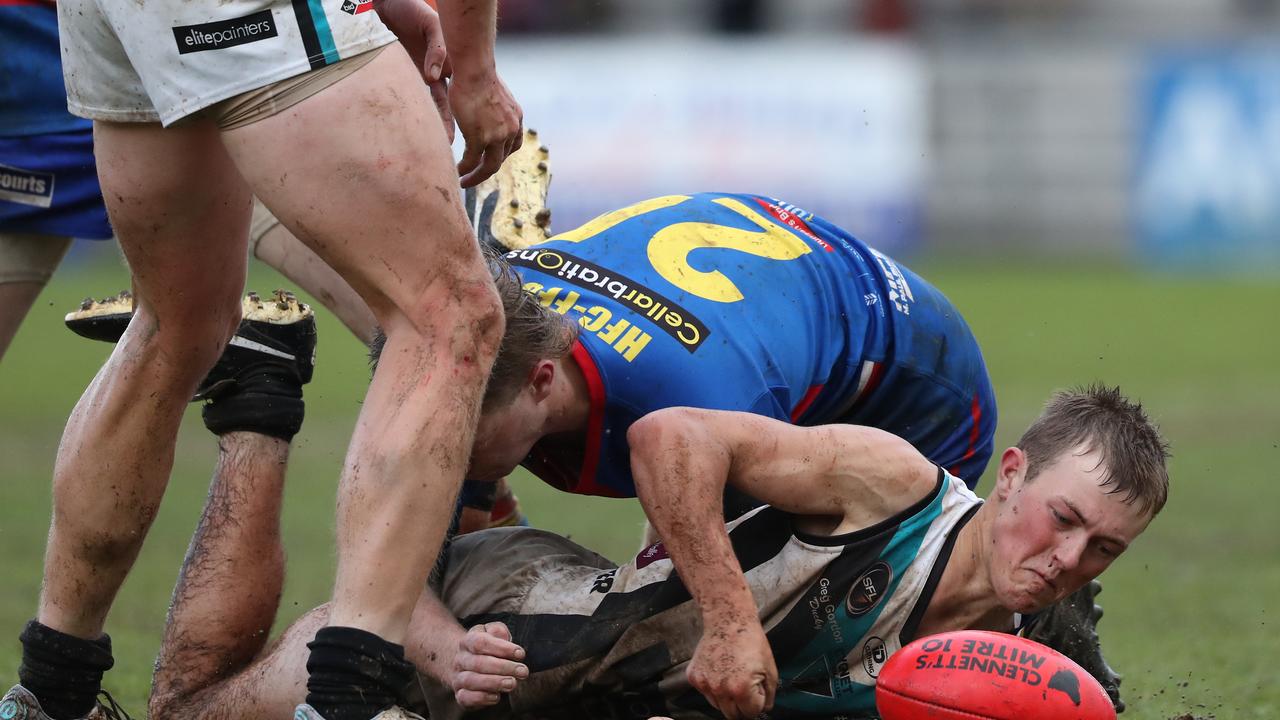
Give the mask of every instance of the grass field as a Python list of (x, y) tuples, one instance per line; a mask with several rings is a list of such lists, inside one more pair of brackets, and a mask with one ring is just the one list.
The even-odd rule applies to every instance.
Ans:
[[(1162, 516), (1105, 578), (1103, 633), (1110, 659), (1125, 676), (1126, 718), (1161, 720), (1186, 714), (1244, 719), (1280, 717), (1280, 687), (1274, 671), (1280, 658), (1280, 536), (1275, 519), (1280, 495), (1280, 282), (1195, 279), (1053, 264), (1001, 267), (914, 262), (965, 311), (985, 351), (1002, 409), (997, 442), (1010, 445), (1052, 389), (1099, 379), (1118, 384), (1146, 403), (1174, 446), (1172, 498)], [(107, 347), (75, 338), (60, 326), (61, 315), (87, 294), (104, 295), (126, 285), (123, 270), (109, 262), (67, 268), (45, 292), (0, 368), (0, 545), (5, 580), (0, 586), (0, 639), (0, 680), (14, 681), (19, 657), (17, 631), (34, 612), (49, 511), (49, 479), (59, 433), (68, 412), (106, 354)], [(367, 377), (361, 349), (330, 316), (321, 314), (319, 367), (308, 393), (308, 419), (293, 452), (284, 522), (290, 569), (279, 626), (327, 597), (332, 577), (332, 515), (336, 476)], [(117, 663), (106, 684), (130, 710), (141, 716), (168, 598), (207, 486), (216, 447), (192, 410), (183, 428), (173, 480), (158, 520), (109, 621)], [(636, 547), (641, 513), (634, 502), (593, 500), (560, 495), (527, 478), (517, 479), (517, 490), (535, 524), (565, 533), (617, 559)], [(249, 287), (268, 291), (280, 282), (256, 267)]]

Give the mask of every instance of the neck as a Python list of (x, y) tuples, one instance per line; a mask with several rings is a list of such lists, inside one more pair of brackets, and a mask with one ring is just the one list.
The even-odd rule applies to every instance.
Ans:
[(922, 621), (919, 634), (923, 635), (955, 629), (974, 629), (1007, 630), (1012, 626), (1012, 613), (997, 602), (988, 569), (989, 553), (991, 546), (990, 530), (995, 511), (994, 503), (986, 502), (961, 530), (945, 569)]
[(590, 411), (590, 396), (588, 387), (582, 371), (572, 356), (565, 356), (555, 361), (556, 371), (550, 394), (547, 400), (549, 404), (548, 411), (544, 424), (544, 436), (553, 434), (583, 432), (587, 427)]

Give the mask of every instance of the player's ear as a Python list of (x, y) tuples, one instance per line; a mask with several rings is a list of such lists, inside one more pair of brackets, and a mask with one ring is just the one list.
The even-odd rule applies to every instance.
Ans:
[(540, 402), (549, 397), (556, 374), (555, 362), (545, 359), (541, 359), (535, 363), (528, 376), (527, 385), (533, 396), (534, 402)]
[(1025, 454), (1019, 447), (1010, 447), (1004, 451), (1001, 456), (994, 490), (995, 496), (1002, 501), (1006, 500), (1021, 484), (1024, 480), (1027, 467), (1027, 459)]

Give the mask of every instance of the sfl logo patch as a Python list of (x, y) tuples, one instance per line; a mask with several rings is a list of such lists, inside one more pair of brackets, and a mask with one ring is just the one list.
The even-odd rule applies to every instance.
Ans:
[(846, 609), (851, 617), (860, 616), (868, 612), (878, 605), (886, 594), (892, 578), (892, 570), (887, 563), (880, 561), (869, 568), (855, 581), (846, 600)]

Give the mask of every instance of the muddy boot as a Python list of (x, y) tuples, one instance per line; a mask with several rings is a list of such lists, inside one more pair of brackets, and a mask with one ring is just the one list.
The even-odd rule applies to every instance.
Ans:
[[(20, 684), (10, 689), (0, 700), (0, 717), (4, 720), (53, 720), (45, 712), (36, 697)], [(100, 691), (101, 699), (83, 720), (133, 720), (130, 716), (124, 711), (108, 693)]]
[(480, 243), (501, 252), (523, 249), (550, 238), (550, 210), (545, 206), (551, 178), (548, 149), (540, 143), (536, 131), (526, 129), (521, 148), (507, 158), (497, 172), (492, 177), (465, 192), (464, 205)]
[(1095, 597), (1101, 590), (1101, 583), (1095, 579), (1061, 601), (1041, 612), (1023, 633), (1027, 637), (1056, 650), (1074, 661), (1093, 676), (1104, 688), (1118, 712), (1123, 712), (1125, 706), (1120, 696), (1119, 687), (1122, 679), (1108, 664), (1103, 656), (1097, 631), (1097, 624), (1103, 614), (1103, 610), (1096, 602)]
[[(208, 401), (203, 412), (206, 426), (217, 435), (233, 431), (252, 431), (288, 440), (299, 430), (303, 416), (302, 386), (312, 379), (315, 364), (316, 326), (313, 310), (289, 292), (279, 290), (264, 299), (251, 291), (242, 301), (242, 321), (217, 362), (198, 387), (193, 399)], [(133, 316), (132, 297), (127, 291), (98, 302), (88, 298), (80, 308), (64, 317), (67, 327), (83, 337), (111, 342), (119, 341)]]

